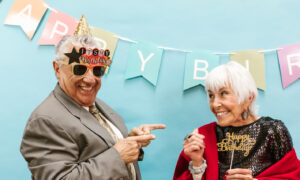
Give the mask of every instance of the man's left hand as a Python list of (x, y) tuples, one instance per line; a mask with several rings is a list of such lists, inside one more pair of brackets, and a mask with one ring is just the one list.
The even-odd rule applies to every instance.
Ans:
[[(152, 134), (151, 133), (152, 130), (160, 129), (164, 129), (167, 127), (163, 124), (145, 124), (138, 127), (135, 127), (130, 131), (128, 135), (131, 136), (139, 136)], [(148, 146), (150, 144), (150, 140), (146, 141), (140, 142), (142, 147)]]

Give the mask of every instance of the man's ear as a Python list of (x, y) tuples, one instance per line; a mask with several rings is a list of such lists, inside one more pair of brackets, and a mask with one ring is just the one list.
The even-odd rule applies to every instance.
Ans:
[(58, 63), (54, 60), (53, 63), (53, 68), (55, 72), (55, 74), (58, 80), (60, 76), (60, 67)]

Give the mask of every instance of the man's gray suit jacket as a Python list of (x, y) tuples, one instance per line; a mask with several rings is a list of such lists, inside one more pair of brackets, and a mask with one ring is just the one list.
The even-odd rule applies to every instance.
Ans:
[[(28, 121), (25, 129), (21, 146), (21, 152), (27, 162), (32, 175), (32, 179), (38, 180), (74, 179), (79, 180), (115, 180), (120, 179), (129, 180), (129, 173), (127, 167), (117, 150), (113, 148), (114, 142), (112, 138), (109, 134), (90, 113), (65, 94), (58, 84), (54, 90), (34, 111), (31, 115)], [(101, 100), (97, 99), (95, 103), (98, 108), (120, 131), (124, 137), (128, 137), (128, 131), (121, 117)], [(139, 168), (136, 162), (134, 164), (137, 175), (137, 180), (141, 179)]]

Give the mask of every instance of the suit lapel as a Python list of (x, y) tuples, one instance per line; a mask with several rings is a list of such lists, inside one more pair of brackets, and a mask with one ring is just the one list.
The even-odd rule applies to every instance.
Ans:
[(97, 107), (104, 116), (113, 124), (119, 129), (123, 136), (123, 137), (127, 137), (128, 136), (128, 132), (126, 127), (124, 123), (122, 118), (114, 111), (103, 102), (101, 100), (97, 99), (96, 100), (96, 105)]
[(58, 84), (57, 85), (54, 90), (54, 94), (57, 99), (61, 102), (70, 113), (78, 119), (79, 119), (81, 123), (105, 141), (109, 146), (113, 146), (115, 144), (114, 141), (110, 135), (105, 128), (101, 126), (97, 119), (90, 113), (67, 95), (65, 94)]
[(92, 131), (98, 135), (105, 141), (106, 141), (109, 146), (111, 146), (115, 144), (115, 143), (111, 136), (106, 129), (102, 126), (100, 124), (96, 118), (89, 112), (82, 108), (80, 119), (83, 125), (84, 125)]

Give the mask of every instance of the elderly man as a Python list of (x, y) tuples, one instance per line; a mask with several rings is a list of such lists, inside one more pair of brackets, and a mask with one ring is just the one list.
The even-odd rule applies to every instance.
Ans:
[(55, 88), (50, 94), (34, 111), (31, 115), (26, 126), (21, 146), (21, 152), (27, 162), (32, 174), (32, 179), (39, 180), (69, 179), (84, 180), (100, 180), (127, 179), (140, 180), (141, 176), (138, 168), (137, 159), (143, 155), (141, 147), (146, 146), (156, 137), (151, 134), (151, 130), (165, 128), (165, 126), (160, 124), (148, 125), (143, 125), (138, 128), (134, 128), (128, 133), (127, 129), (121, 117), (107, 105), (96, 97), (97, 93), (101, 86), (101, 78), (104, 74), (106, 67), (112, 61), (108, 58), (109, 52), (100, 50), (98, 42), (90, 36), (86, 35), (65, 36), (60, 42), (56, 48), (56, 59), (53, 64), (58, 83)]

